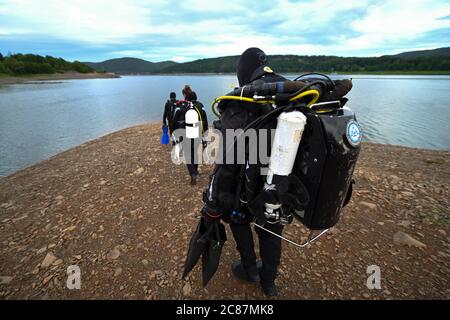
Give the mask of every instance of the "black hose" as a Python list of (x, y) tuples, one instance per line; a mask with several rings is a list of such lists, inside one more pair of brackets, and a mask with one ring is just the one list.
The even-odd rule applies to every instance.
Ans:
[(321, 76), (325, 78), (330, 81), (333, 87), (333, 91), (335, 88), (335, 84), (334, 82), (328, 75), (320, 73), (312, 72), (311, 73), (307, 73), (299, 76), (292, 81), (296, 81), (298, 80), (305, 76), (312, 75), (316, 75)]
[(266, 114), (263, 115), (259, 117), (251, 122), (245, 127), (244, 127), (242, 132), (237, 135), (234, 139), (234, 140), (233, 144), (229, 146), (229, 147), (225, 152), (225, 157), (226, 157), (234, 146), (236, 142), (241, 136), (243, 134), (249, 129), (253, 127), (254, 128), (258, 128), (255, 126), (259, 125), (268, 118), (272, 116), (282, 112), (289, 107), (291, 107), (291, 105), (287, 105), (275, 109)]

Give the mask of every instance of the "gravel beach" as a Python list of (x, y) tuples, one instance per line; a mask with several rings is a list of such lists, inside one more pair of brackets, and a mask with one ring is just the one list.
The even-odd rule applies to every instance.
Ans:
[[(202, 288), (200, 267), (196, 267), (186, 281), (180, 278), (189, 239), (198, 221), (202, 190), (206, 187), (212, 166), (201, 165), (198, 185), (190, 186), (186, 166), (172, 164), (169, 146), (160, 145), (160, 124), (148, 124), (122, 130), (76, 147), (0, 180), (0, 299), (265, 299), (258, 285), (244, 284), (233, 278), (229, 266), (238, 256), (233, 238), (227, 225), (228, 237), (218, 271), (206, 288)], [(402, 147), (364, 143), (355, 174), (356, 183), (352, 200), (342, 213), (340, 222), (320, 240), (302, 250), (284, 242), (282, 263), (277, 281), (280, 299), (450, 299), (450, 214), (449, 210), (450, 152), (421, 150)], [(81, 271), (81, 290), (68, 290), (66, 270), (69, 265), (78, 265)], [(368, 290), (367, 285), (367, 268), (373, 264), (381, 269), (381, 289)], [(307, 237), (307, 229), (295, 222), (285, 228), (285, 236), (300, 241)]]

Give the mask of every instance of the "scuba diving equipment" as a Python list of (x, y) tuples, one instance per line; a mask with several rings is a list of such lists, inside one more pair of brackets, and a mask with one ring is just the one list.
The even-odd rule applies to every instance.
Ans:
[(198, 112), (192, 107), (191, 107), (186, 111), (185, 115), (186, 135), (186, 137), (190, 139), (194, 139), (199, 138), (200, 134), (200, 122)]
[(227, 100), (238, 100), (238, 101), (254, 103), (257, 105), (263, 105), (281, 103), (285, 104), (299, 100), (303, 99), (308, 96), (310, 99), (307, 104), (308, 107), (316, 103), (320, 96), (320, 92), (318, 88), (305, 91), (301, 91), (300, 93), (290, 94), (287, 97), (283, 95), (283, 100), (275, 100), (276, 96), (255, 96), (252, 98), (241, 96), (235, 96), (231, 95), (221, 96), (215, 99), (212, 104), (212, 111), (216, 116), (220, 117), (219, 113), (216, 111), (215, 107), (220, 101)]
[(170, 140), (170, 138), (168, 132), (168, 127), (167, 125), (163, 125), (162, 129), (163, 133), (161, 139), (161, 144), (165, 145), (169, 144)]
[[(344, 95), (352, 88), (351, 80), (331, 81), (327, 79), (309, 77), (294, 83), (286, 81), (274, 82), (266, 85), (257, 81), (236, 89), (228, 95), (218, 97), (213, 102), (212, 106), (214, 114), (225, 113), (227, 122), (234, 117), (239, 127), (223, 121), (225, 128), (244, 128), (234, 139), (235, 143), (248, 129), (256, 129), (259, 138), (260, 129), (273, 128), (277, 117), (284, 119), (285, 115), (300, 113), (296, 129), (288, 132), (297, 132), (298, 141), (291, 144), (286, 137), (280, 135), (278, 146), (288, 145), (293, 151), (287, 153), (286, 162), (277, 163), (274, 159), (269, 177), (261, 175), (262, 164), (229, 164), (232, 168), (221, 176), (215, 173), (211, 176), (209, 188), (203, 194), (205, 205), (202, 212), (215, 219), (245, 223), (247, 219), (255, 224), (255, 228), (264, 230), (276, 237), (302, 248), (315, 241), (337, 222), (344, 199), (348, 197), (354, 168), (360, 148), (360, 131), (353, 113), (346, 107)], [(298, 220), (311, 230), (308, 240), (303, 243), (297, 243), (278, 234), (270, 229), (291, 223), (294, 219)], [(225, 188), (218, 188), (223, 182), (232, 180), (240, 182), (231, 192)], [(235, 148), (232, 142), (230, 147), (225, 145), (225, 159), (229, 151)], [(277, 145), (269, 144), (271, 159)], [(214, 263), (205, 263), (204, 268), (211, 264), (213, 270), (218, 266)], [(217, 166), (219, 172), (228, 168)], [(244, 103), (230, 103), (229, 99)], [(239, 113), (239, 109), (249, 110)], [(246, 143), (246, 153), (250, 144)]]
[(234, 210), (233, 210), (230, 216), (231, 221), (237, 224), (252, 222), (253, 218), (250, 213), (246, 212), (242, 212)]
[(191, 139), (196, 139), (200, 137), (204, 134), (203, 121), (201, 113), (196, 104), (190, 101), (184, 101), (186, 104), (185, 109), (185, 113), (184, 117), (185, 119), (184, 124), (186, 128), (186, 138)]
[(172, 135), (172, 140), (174, 143), (171, 154), (172, 161), (176, 164), (181, 164), (181, 155), (183, 151), (182, 148), (182, 144), (180, 140), (182, 138), (177, 138), (173, 132)]
[(308, 103), (308, 107), (316, 103), (320, 96), (322, 101), (332, 101), (341, 99), (352, 89), (352, 83), (351, 79), (333, 80), (326, 76), (321, 74), (316, 74), (325, 77), (325, 79), (317, 78), (309, 78), (298, 81), (281, 81), (268, 83), (257, 80), (248, 85), (235, 89), (226, 95), (218, 97), (212, 101), (212, 110), (215, 115), (221, 117), (214, 107), (222, 100), (237, 100), (245, 102), (265, 104), (269, 103), (272, 104), (283, 105), (293, 101), (299, 100), (304, 97), (310, 94), (309, 90), (313, 90), (317, 91), (317, 99), (313, 99)]
[(360, 145), (362, 134), (354, 113), (348, 107), (325, 113), (310, 112), (306, 114), (307, 124), (299, 149), (293, 172), (304, 184), (310, 193), (310, 202), (303, 212), (294, 211), (294, 216), (310, 229), (315, 230), (330, 228), (338, 222), (341, 209), (347, 196), (351, 189), (352, 176), (360, 150)]
[[(301, 140), (304, 128), (306, 124), (306, 117), (300, 111), (282, 112), (278, 118), (278, 120), (274, 140), (272, 146), (272, 151), (269, 162), (269, 171), (266, 177), (265, 190), (272, 190), (276, 188), (276, 185), (273, 180), (275, 175), (282, 176), (288, 176), (292, 171), (296, 157), (298, 148)], [(283, 223), (287, 224), (288, 219), (281, 216), (281, 212), (279, 210), (283, 204), (280, 203), (265, 203), (266, 208), (265, 215), (268, 220), (282, 221)]]
[(215, 273), (218, 267), (223, 246), (227, 239), (224, 225), (218, 220), (212, 220), (202, 215), (195, 231), (190, 240), (188, 248), (188, 253), (185, 262), (182, 278), (186, 277), (197, 263), (201, 256), (202, 258), (202, 272), (203, 284), (205, 287)]
[(326, 233), (329, 229), (319, 230), (311, 230), (310, 234), (307, 239), (306, 242), (299, 244), (287, 238), (277, 234), (255, 222), (254, 221), (254, 225), (259, 228), (293, 245), (300, 248), (303, 248), (307, 246), (313, 242)]
[[(300, 81), (293, 81), (285, 80), (287, 81), (269, 82), (262, 82), (256, 81), (251, 84), (244, 86), (240, 88), (237, 88), (228, 94), (229, 95), (241, 96), (246, 97), (259, 96), (263, 96), (274, 99), (277, 94), (281, 94), (294, 93), (305, 87), (309, 83)], [(328, 86), (324, 81), (320, 80), (315, 83), (315, 85), (319, 85), (325, 90)]]
[[(273, 105), (274, 110), (262, 116), (246, 126), (244, 130), (261, 127), (261, 124), (285, 112), (295, 110), (302, 113), (306, 120), (305, 129), (300, 141), (291, 174), (301, 180), (301, 185), (308, 194), (308, 200), (304, 207), (287, 210), (281, 203), (269, 202), (267, 195), (258, 200), (265, 200), (265, 215), (269, 223), (289, 223), (292, 216), (301, 222), (308, 228), (312, 230), (309, 242), (314, 240), (336, 224), (339, 218), (341, 209), (348, 201), (351, 195), (352, 174), (359, 154), (361, 138), (361, 130), (354, 114), (350, 109), (344, 106), (347, 101), (344, 97), (353, 87), (350, 79), (332, 81), (329, 77), (324, 75), (323, 79), (309, 77), (300, 81), (290, 81), (267, 83), (255, 82), (243, 87), (235, 89), (230, 95), (218, 97), (213, 102), (213, 112), (216, 104), (223, 100), (235, 100), (247, 102), (256, 106), (269, 103)], [(276, 187), (271, 186), (273, 177), (280, 177), (269, 174), (262, 192), (272, 192), (276, 195)], [(288, 99), (276, 99), (280, 90), (284, 94), (293, 91)], [(255, 216), (257, 227), (264, 228), (261, 224), (261, 219)], [(221, 104), (218, 109), (226, 108), (226, 104)], [(289, 174), (291, 170), (286, 170), (284, 174)]]
[[(190, 101), (185, 100), (177, 101), (174, 111), (173, 122), (173, 128), (172, 139), (174, 143), (174, 147), (172, 151), (172, 158), (176, 164), (181, 164), (181, 153), (183, 148), (182, 144), (183, 138), (196, 139), (200, 137), (200, 133), (202, 136), (204, 132), (201, 113), (195, 105), (195, 104)], [(184, 133), (181, 136), (177, 129), (185, 129)], [(179, 136), (175, 136), (177, 132)], [(201, 131), (199, 130), (201, 125)]]
[(206, 218), (202, 216), (197, 226), (195, 231), (190, 240), (188, 248), (188, 253), (185, 261), (183, 274), (181, 278), (185, 278), (188, 274), (194, 267), (205, 250), (207, 242), (207, 238), (212, 231), (212, 229), (207, 228), (205, 220)]
[(240, 86), (244, 85), (254, 80), (259, 78), (267, 73), (273, 73), (273, 72), (268, 65), (268, 60), (266, 55), (263, 50), (253, 47), (254, 48), (249, 48), (242, 53), (237, 64), (236, 73), (238, 80)]
[(173, 124), (173, 131), (180, 128), (184, 128), (185, 126), (185, 119), (184, 115), (186, 111), (191, 103), (191, 102), (184, 100), (178, 100), (173, 109), (173, 118), (172, 116)]
[(202, 255), (202, 274), (203, 286), (206, 286), (217, 270), (219, 265), (222, 249), (224, 244), (227, 240), (225, 229), (225, 226), (217, 220), (214, 220), (211, 222), (213, 231), (210, 235), (210, 239), (206, 246), (204, 253)]

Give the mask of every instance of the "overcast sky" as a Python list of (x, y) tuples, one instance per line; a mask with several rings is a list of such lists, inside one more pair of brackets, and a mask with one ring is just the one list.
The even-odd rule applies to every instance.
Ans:
[(114, 1), (102, 0), (0, 0), (0, 51), (4, 54), (9, 52), (34, 53), (62, 57), (69, 60), (98, 61), (126, 56), (138, 57), (153, 61), (173, 60), (181, 62), (201, 58), (241, 54), (247, 47), (258, 46), (269, 54), (278, 54), (362, 56), (375, 56), (419, 49), (427, 49), (450, 46), (450, 0), (401, 0), (379, 1), (364, 0), (352, 1), (335, 0), (301, 1), (275, 0), (243, 1), (185, 0), (181, 1), (141, 0)]

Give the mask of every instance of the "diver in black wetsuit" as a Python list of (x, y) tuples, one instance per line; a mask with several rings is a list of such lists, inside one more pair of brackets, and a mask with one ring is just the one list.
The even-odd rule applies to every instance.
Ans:
[(203, 108), (203, 104), (197, 100), (197, 94), (189, 89), (185, 95), (185, 101), (178, 102), (176, 108), (179, 108), (175, 114), (173, 120), (174, 126), (174, 130), (179, 129), (186, 129), (186, 118), (185, 120), (186, 113), (190, 108), (197, 112), (200, 123), (200, 136), (196, 139), (191, 139), (184, 137), (180, 139), (183, 146), (183, 151), (188, 171), (191, 178), (191, 185), (195, 185), (198, 177), (198, 166), (199, 160), (197, 156), (197, 152), (200, 145), (204, 145), (203, 139), (203, 134), (207, 132), (208, 128), (208, 121), (206, 113)]
[[(349, 101), (345, 96), (352, 88), (351, 79), (333, 80), (326, 75), (314, 73), (304, 74), (291, 81), (274, 74), (268, 65), (266, 55), (259, 48), (249, 48), (241, 55), (237, 70), (239, 86), (229, 93), (214, 99), (213, 112), (221, 118), (214, 122), (215, 129), (221, 130), (216, 164), (207, 189), (203, 193), (202, 215), (189, 243), (183, 274), (184, 279), (201, 258), (203, 286), (206, 286), (218, 268), (223, 245), (227, 240), (225, 228), (221, 221), (229, 222), (241, 259), (232, 264), (232, 273), (239, 279), (250, 282), (260, 282), (264, 292), (269, 298), (277, 295), (275, 281), (281, 257), (281, 239), (285, 240), (298, 247), (304, 247), (325, 233), (339, 221), (341, 210), (351, 198), (353, 180), (352, 176), (361, 147), (361, 130), (353, 111), (344, 105)], [(292, 223), (294, 218), (311, 230), (307, 242), (300, 244), (280, 236), (284, 226)], [(254, 223), (259, 240), (261, 262), (257, 262), (250, 223)], [(270, 132), (274, 128), (275, 134), (272, 138)]]
[[(188, 171), (191, 177), (191, 185), (195, 185), (197, 181), (198, 175), (198, 161), (196, 161), (195, 153), (200, 146), (201, 143), (204, 147), (203, 138), (203, 134), (207, 132), (208, 128), (208, 122), (206, 113), (203, 108), (203, 104), (199, 101), (197, 101), (197, 96), (195, 92), (192, 92), (187, 95), (186, 100), (190, 101), (193, 105), (194, 110), (198, 113), (200, 122), (200, 135), (199, 139), (188, 139), (187, 143), (191, 146), (190, 151), (190, 161), (187, 161), (187, 165)], [(185, 151), (185, 158), (187, 154)]]
[(176, 93), (171, 91), (170, 95), (170, 99), (166, 102), (164, 109), (163, 118), (163, 126), (168, 125), (169, 129), (169, 134), (171, 135), (173, 131), (173, 114), (174, 108), (177, 102), (176, 97)]
[[(230, 225), (241, 259), (232, 264), (232, 272), (239, 279), (251, 282), (260, 282), (263, 290), (267, 296), (272, 297), (277, 295), (275, 280), (281, 256), (281, 239), (259, 228), (255, 229), (259, 239), (261, 262), (257, 263), (250, 221), (239, 221), (231, 218)], [(233, 203), (242, 165), (225, 163), (216, 165), (210, 180), (210, 184), (204, 193), (204, 199), (205, 205), (203, 209), (204, 216), (208, 219), (218, 219), (229, 220), (230, 213), (233, 209)], [(267, 57), (263, 51), (257, 48), (249, 48), (241, 56), (236, 70), (240, 88), (255, 81), (270, 82), (285, 81), (285, 78), (275, 74), (268, 65)], [(234, 100), (221, 102), (227, 104), (218, 106), (223, 110), (220, 120), (223, 139), (222, 147), (226, 148), (225, 138), (227, 129), (241, 129), (260, 116), (262, 111), (244, 102)], [(280, 236), (284, 227), (280, 224), (274, 224), (266, 227)]]

